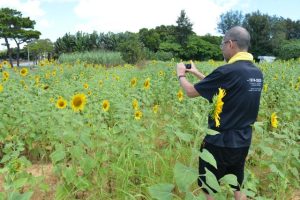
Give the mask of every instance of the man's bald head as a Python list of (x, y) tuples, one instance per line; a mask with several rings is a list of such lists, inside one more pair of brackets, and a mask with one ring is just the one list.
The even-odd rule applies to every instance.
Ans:
[(237, 45), (240, 50), (243, 50), (248, 51), (248, 49), (250, 46), (250, 40), (251, 38), (249, 32), (244, 28), (240, 26), (236, 26), (230, 29), (225, 33), (224, 40), (235, 40)]

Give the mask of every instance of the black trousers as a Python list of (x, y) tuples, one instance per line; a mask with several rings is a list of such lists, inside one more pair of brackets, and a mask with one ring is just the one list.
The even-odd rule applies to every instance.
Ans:
[[(248, 154), (249, 148), (250, 147), (233, 148), (221, 147), (210, 144), (203, 141), (203, 142), (200, 148), (200, 152), (204, 149), (208, 150), (214, 157), (216, 161), (217, 165), (217, 169), (205, 161), (199, 158), (199, 175), (198, 184), (201, 188), (204, 182), (214, 193), (217, 193), (215, 189), (210, 187), (206, 182), (206, 176), (202, 176), (206, 173), (205, 171), (205, 167), (210, 171), (216, 176), (217, 180), (221, 179), (224, 176), (228, 174), (234, 174), (237, 178), (238, 186), (230, 186), (235, 190), (240, 190), (240, 186), (242, 185), (244, 177), (244, 170), (245, 160)], [(205, 193), (209, 194), (208, 189), (202, 188)]]

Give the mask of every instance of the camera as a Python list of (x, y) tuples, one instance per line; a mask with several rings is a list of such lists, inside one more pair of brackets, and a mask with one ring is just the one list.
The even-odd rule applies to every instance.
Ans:
[(185, 64), (186, 69), (191, 69), (191, 64)]

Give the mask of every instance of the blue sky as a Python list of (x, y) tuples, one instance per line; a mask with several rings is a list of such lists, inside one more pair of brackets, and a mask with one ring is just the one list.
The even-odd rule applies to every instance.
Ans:
[[(79, 31), (90, 33), (94, 30), (98, 32), (126, 32), (124, 31), (138, 32), (140, 28), (154, 28), (160, 25), (175, 25), (181, 9), (184, 9), (193, 24), (193, 30), (199, 35), (203, 35), (209, 33), (214, 35), (218, 34), (216, 27), (220, 14), (232, 10), (241, 10), (244, 14), (259, 10), (263, 13), (280, 16), (294, 20), (300, 20), (300, 0), (203, 0), (149, 0), (145, 1), (141, 0), (0, 0), (0, 7), (9, 7), (21, 11), (25, 17), (29, 16), (32, 19), (36, 21), (35, 29), (42, 33), (41, 38), (49, 38), (54, 42), (58, 38), (69, 32), (73, 34)], [(5, 48), (0, 45), (0, 49)]]

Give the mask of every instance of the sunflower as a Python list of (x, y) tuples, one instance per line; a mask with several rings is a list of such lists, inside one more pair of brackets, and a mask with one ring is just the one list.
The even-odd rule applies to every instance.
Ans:
[(4, 85), (0, 84), (0, 92), (4, 91), (3, 90), (3, 86)]
[(86, 97), (85, 94), (78, 94), (74, 95), (72, 99), (71, 104), (72, 109), (76, 112), (81, 111), (83, 110), (87, 100), (86, 101)]
[(273, 128), (277, 128), (278, 126), (278, 118), (275, 112), (274, 111), (271, 115), (271, 119), (270, 122), (271, 120), (271, 125)]
[(163, 72), (165, 71), (160, 70), (158, 74), (160, 77), (163, 77), (165, 73)]
[(5, 66), (9, 64), (8, 61), (6, 61), (6, 60), (1, 63)]
[(102, 103), (102, 107), (103, 111), (107, 112), (109, 110), (110, 106), (110, 102), (108, 100), (104, 100)]
[(82, 86), (86, 89), (90, 88), (88, 87), (90, 86), (86, 83)]
[(22, 68), (20, 71), (20, 75), (24, 77), (28, 74), (28, 69), (26, 68)]
[(155, 104), (157, 105), (154, 105), (152, 109), (155, 114), (157, 113), (159, 109), (159, 105)]
[(64, 109), (67, 105), (67, 101), (62, 98), (58, 98), (56, 105), (56, 107), (60, 109)]
[(178, 100), (181, 102), (183, 99), (183, 94), (182, 90), (179, 90), (177, 94)]
[(135, 76), (133, 79), (132, 77), (130, 84), (131, 82), (131, 87), (135, 87), (137, 83), (137, 78)]
[(263, 91), (266, 92), (268, 91), (268, 84), (265, 84), (263, 87)]
[(103, 81), (101, 79), (98, 83), (100, 88), (101, 87), (103, 86)]
[(216, 128), (217, 127), (221, 126), (220, 125), (220, 115), (222, 111), (224, 103), (222, 100), (223, 98), (226, 94), (225, 90), (220, 88), (219, 89), (219, 93), (213, 97), (213, 108), (211, 114), (212, 119), (216, 120), (215, 121)]
[(134, 112), (136, 113), (134, 115), (136, 120), (140, 120), (142, 116), (142, 112), (138, 110)]
[(10, 75), (9, 72), (5, 71), (3, 71), (2, 76), (3, 74), (3, 79), (6, 80), (8, 79)]
[(37, 85), (40, 81), (40, 76), (36, 75), (35, 78), (35, 82)]
[(144, 87), (145, 89), (149, 89), (150, 87), (150, 78), (147, 78), (144, 83)]
[(139, 104), (138, 106), (138, 102), (135, 98), (132, 102), (132, 106), (134, 110), (138, 110)]

